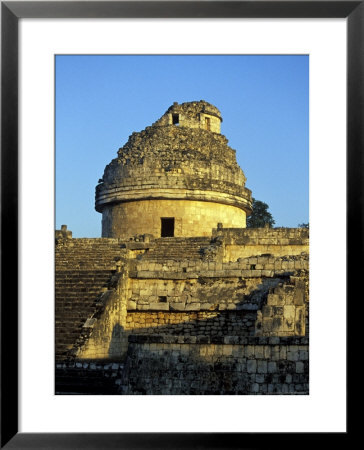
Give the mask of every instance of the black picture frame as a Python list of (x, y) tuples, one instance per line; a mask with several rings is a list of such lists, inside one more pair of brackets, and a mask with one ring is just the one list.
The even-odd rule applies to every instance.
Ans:
[[(71, 2), (26, 1), (1, 1), (1, 231), (1, 448), (12, 449), (147, 449), (198, 449), (257, 448), (278, 445), (282, 448), (290, 446), (299, 447), (308, 445), (310, 439), (314, 439), (315, 445), (327, 445), (327, 435), (323, 433), (304, 433), (299, 436), (288, 433), (63, 433), (18, 433), (18, 325), (16, 319), (18, 315), (17, 293), (18, 289), (18, 60), (18, 20), (23, 18), (238, 18), (347, 18), (347, 76), (347, 287), (346, 305), (348, 310), (349, 299), (353, 300), (363, 267), (363, 198), (364, 100), (364, 1), (256, 1), (113, 1)], [(352, 436), (348, 412), (346, 433), (334, 433), (335, 443), (347, 445), (348, 438)], [(349, 356), (351, 347), (348, 343), (347, 347)]]

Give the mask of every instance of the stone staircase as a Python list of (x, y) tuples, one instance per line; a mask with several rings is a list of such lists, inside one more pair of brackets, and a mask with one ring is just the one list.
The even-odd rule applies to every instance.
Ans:
[(184, 260), (189, 259), (191, 260), (202, 259), (204, 255), (204, 250), (210, 246), (211, 242), (211, 237), (193, 237), (189, 238), (175, 237), (165, 237), (154, 240), (155, 247), (140, 257), (141, 260), (161, 261), (170, 260)]
[(76, 239), (58, 240), (56, 244), (55, 255), (56, 253), (56, 271), (67, 270), (87, 269), (94, 268), (100, 270), (115, 270), (116, 266), (116, 261), (122, 256), (122, 250), (125, 246), (118, 239), (104, 238), (96, 238), (94, 239)]
[(98, 299), (102, 293), (108, 290), (111, 279), (117, 268), (117, 261), (122, 257), (123, 251), (119, 239), (58, 239), (56, 243), (55, 256), (55, 352), (57, 361), (68, 359), (71, 355), (71, 351), (84, 329), (84, 325), (88, 318), (92, 317), (103, 305)]
[(107, 289), (112, 276), (116, 272), (112, 271), (81, 270), (83, 271), (60, 271), (56, 272), (56, 283), (55, 296), (56, 300), (55, 311), (55, 333), (56, 341), (55, 346), (56, 358), (57, 360), (66, 358), (82, 331), (83, 326), (87, 319), (93, 315), (98, 309), (103, 306), (102, 303), (97, 302), (99, 295)]

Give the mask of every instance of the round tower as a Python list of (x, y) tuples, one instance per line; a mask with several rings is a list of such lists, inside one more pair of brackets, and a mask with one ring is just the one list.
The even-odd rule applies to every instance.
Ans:
[(228, 146), (228, 140), (220, 134), (221, 112), (214, 106), (202, 100), (183, 104), (174, 103), (159, 120), (141, 132), (131, 134), (128, 141), (118, 152), (118, 156), (106, 166), (102, 180), (96, 188), (96, 210), (102, 213), (102, 236), (127, 239), (135, 235), (151, 234), (157, 237), (175, 236), (179, 237), (210, 236), (213, 229), (220, 223), (227, 228), (241, 228), (246, 226), (246, 216), (251, 213), (251, 191), (245, 187), (246, 177), (236, 161), (235, 150)]

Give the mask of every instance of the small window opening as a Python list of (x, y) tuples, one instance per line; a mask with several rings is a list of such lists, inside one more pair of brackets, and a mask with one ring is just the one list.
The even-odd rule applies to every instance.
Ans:
[(158, 299), (160, 303), (167, 303), (167, 297), (165, 296), (159, 296)]
[(179, 114), (172, 114), (172, 124), (175, 125), (179, 125)]
[(205, 122), (206, 130), (210, 130), (211, 126), (211, 119), (207, 117), (205, 117)]
[(254, 264), (250, 265), (250, 270), (255, 270), (256, 266), (257, 265)]
[(175, 219), (173, 218), (161, 218), (161, 237), (174, 237), (174, 225)]

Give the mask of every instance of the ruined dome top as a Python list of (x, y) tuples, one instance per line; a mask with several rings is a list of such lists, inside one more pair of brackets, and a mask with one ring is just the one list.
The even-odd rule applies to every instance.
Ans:
[(186, 102), (179, 104), (175, 102), (168, 108), (167, 112), (173, 112), (178, 111), (189, 112), (192, 114), (205, 113), (217, 116), (222, 120), (221, 113), (217, 107), (209, 103), (204, 100), (200, 100), (198, 101)]
[(230, 204), (245, 210), (249, 214), (251, 210), (251, 191), (245, 188), (245, 175), (237, 163), (235, 151), (229, 146), (226, 137), (220, 134), (221, 112), (215, 107), (204, 100), (179, 104), (175, 103), (168, 108), (161, 118), (140, 132), (132, 133), (125, 145), (118, 150), (118, 157), (114, 159), (106, 166), (103, 177), (96, 189), (96, 210), (102, 212), (104, 205), (114, 203), (157, 198), (202, 200)]
[(183, 113), (189, 116), (198, 118), (199, 113), (206, 114), (214, 116), (219, 118), (222, 123), (222, 118), (221, 113), (218, 108), (211, 104), (203, 100), (199, 100), (201, 101), (186, 102), (179, 104), (175, 102), (169, 107), (166, 113), (179, 113), (177, 112)]
[(213, 105), (203, 100), (198, 101), (188, 102), (179, 104), (175, 102), (168, 108), (164, 115), (153, 124), (153, 126), (157, 126), (176, 125), (181, 127), (198, 128), (217, 133), (220, 133), (220, 125), (222, 121), (222, 117), (220, 111)]

